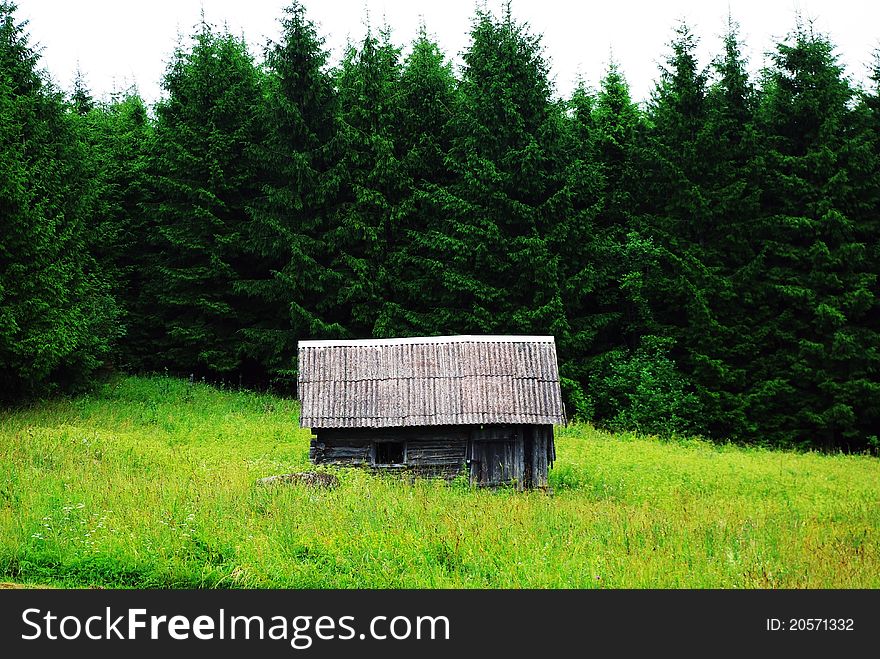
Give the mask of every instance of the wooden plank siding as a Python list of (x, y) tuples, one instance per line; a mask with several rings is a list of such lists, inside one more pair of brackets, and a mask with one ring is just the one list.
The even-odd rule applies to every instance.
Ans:
[[(519, 489), (548, 487), (547, 471), (555, 458), (552, 426), (518, 425), (409, 427), (374, 429), (319, 429), (310, 446), (309, 460), (317, 464), (402, 469), (418, 475), (453, 478), (464, 472), (472, 484), (491, 487), (513, 485)], [(377, 462), (376, 444), (398, 442), (404, 446), (402, 463), (398, 465), (384, 465)]]
[(400, 442), (405, 444), (405, 462), (402, 467), (420, 475), (439, 476), (452, 478), (460, 473), (465, 463), (469, 433), (468, 428), (460, 426), (443, 427), (413, 427), (370, 429), (355, 428), (347, 429), (319, 429), (311, 443), (309, 458), (315, 464), (331, 464), (349, 466), (364, 466), (381, 467), (376, 461), (375, 443)]

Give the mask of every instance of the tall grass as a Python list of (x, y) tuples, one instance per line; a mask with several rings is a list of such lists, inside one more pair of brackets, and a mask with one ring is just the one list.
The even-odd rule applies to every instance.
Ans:
[(341, 485), (332, 491), (298, 486), (261, 487), (254, 484), (260, 477), (308, 468), (308, 431), (297, 428), (297, 403), (265, 394), (225, 391), (169, 378), (131, 378), (108, 383), (98, 394), (0, 413), (0, 580), (68, 586), (143, 587), (336, 587), (383, 588), (498, 587), (502, 588), (683, 587), (880, 587), (880, 460), (862, 456), (800, 454), (606, 434), (581, 424), (557, 430), (558, 461), (549, 478), (555, 493), (473, 490), (463, 483), (376, 476), (359, 470), (337, 470)]

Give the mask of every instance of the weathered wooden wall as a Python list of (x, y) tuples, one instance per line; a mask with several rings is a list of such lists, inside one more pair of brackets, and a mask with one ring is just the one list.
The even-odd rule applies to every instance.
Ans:
[(465, 464), (469, 430), (466, 426), (430, 426), (424, 427), (371, 429), (367, 428), (335, 429), (321, 429), (316, 431), (316, 438), (311, 442), (310, 459), (317, 464), (333, 464), (353, 466), (375, 466), (374, 442), (405, 442), (406, 450), (405, 468), (422, 475), (432, 475), (452, 478), (460, 472)]
[(494, 486), (514, 483), (519, 489), (547, 487), (548, 482), (548, 471), (555, 459), (555, 449), (553, 441), (553, 429), (551, 425), (537, 425), (522, 424), (513, 426), (486, 426), (473, 428), (468, 449), (470, 483), (485, 486)]
[(433, 426), (390, 428), (346, 428), (318, 429), (310, 447), (310, 460), (316, 464), (385, 467), (376, 463), (375, 444), (383, 442), (402, 442), (405, 446), (404, 462), (395, 468), (406, 469), (420, 475), (432, 475), (452, 478), (465, 470), (472, 484), (484, 486), (515, 485), (520, 489), (547, 486), (548, 471), (555, 458), (552, 425), (517, 425), (453, 426)]
[(535, 425), (533, 426), (523, 426), (523, 440), (525, 459), (523, 481), (525, 488), (534, 487), (543, 488), (548, 485), (548, 473), (556, 457), (552, 426), (546, 425)]

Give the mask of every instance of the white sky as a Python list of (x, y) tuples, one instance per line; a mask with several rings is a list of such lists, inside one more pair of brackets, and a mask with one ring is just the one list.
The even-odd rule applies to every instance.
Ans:
[[(658, 76), (658, 61), (664, 57), (677, 20), (684, 17), (701, 40), (698, 52), (703, 65), (720, 50), (720, 37), (725, 32), (728, 10), (740, 25), (752, 71), (757, 71), (765, 62), (765, 53), (794, 26), (796, 10), (815, 21), (816, 30), (829, 34), (851, 79), (863, 83), (875, 50), (880, 46), (880, 1), (861, 0), (513, 0), (513, 14), (520, 21), (527, 21), (534, 32), (541, 33), (558, 94), (567, 98), (580, 75), (590, 86), (597, 86), (612, 53), (630, 83), (635, 100), (646, 100)], [(261, 56), (264, 42), (279, 35), (278, 19), (288, 0), (19, 0), (18, 20), (27, 19), (31, 42), (42, 47), (42, 64), (61, 87), (70, 89), (78, 63), (94, 95), (99, 98), (135, 83), (148, 103), (161, 97), (160, 81), (179, 34), (191, 35), (203, 7), (208, 21), (220, 27), (225, 23), (235, 34), (244, 34), (256, 55)], [(395, 42), (406, 47), (416, 36), (420, 17), (454, 63), (460, 63), (459, 54), (466, 48), (476, 0), (306, 0), (307, 14), (325, 38), (333, 63), (338, 62), (347, 39), (362, 38), (367, 12), (374, 27), (388, 20)], [(487, 0), (488, 7), (499, 13), (502, 0)]]

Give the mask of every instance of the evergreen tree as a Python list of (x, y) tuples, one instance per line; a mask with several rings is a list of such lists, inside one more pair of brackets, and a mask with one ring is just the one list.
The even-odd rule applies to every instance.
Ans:
[(454, 178), (446, 160), (451, 146), (450, 120), (456, 111), (458, 101), (455, 80), (451, 65), (439, 47), (429, 37), (423, 24), (401, 71), (395, 96), (398, 100), (399, 112), (395, 135), (406, 189), (402, 190), (394, 212), (396, 226), (394, 243), (390, 246), (386, 260), (387, 286), (382, 306), (376, 324), (376, 333), (381, 336), (425, 335), (445, 331), (434, 323), (433, 315), (435, 308), (444, 306), (445, 302), (436, 296), (434, 281), (442, 277), (446, 265), (435, 258), (436, 243), (440, 240), (444, 217), (439, 199)]
[(217, 34), (203, 21), (188, 52), (178, 47), (162, 82), (168, 97), (157, 105), (155, 135), (149, 157), (152, 195), (147, 207), (160, 256), (155, 277), (144, 294), (156, 300), (157, 319), (147, 320), (150, 327), (158, 320), (167, 335), (156, 344), (157, 365), (183, 372), (218, 373), (240, 372), (249, 349), (241, 331), (255, 325), (264, 313), (260, 302), (236, 290), (238, 281), (248, 277), (253, 266), (247, 243), (250, 222), (246, 209), (255, 201), (256, 183), (246, 154), (257, 133), (254, 117), (262, 96), (262, 80), (244, 42), (226, 33)]
[(548, 249), (558, 261), (557, 275), (565, 322), (556, 338), (559, 352), (565, 356), (560, 365), (560, 374), (564, 397), (570, 414), (586, 419), (594, 419), (594, 411), (583, 389), (589, 372), (588, 361), (594, 352), (599, 349), (601, 331), (619, 315), (603, 306), (604, 287), (610, 283), (605, 267), (608, 263), (600, 260), (605, 243), (596, 221), (603, 205), (604, 181), (597, 155), (593, 110), (595, 98), (581, 83), (573, 92), (564, 121), (560, 166), (564, 172), (564, 186), (549, 200), (548, 209), (557, 220), (547, 233)]
[(602, 82), (591, 115), (593, 148), (598, 166), (600, 203), (593, 213), (593, 236), (588, 260), (592, 263), (592, 300), (587, 322), (595, 336), (586, 354), (574, 361), (584, 382), (585, 406), (594, 421), (606, 426), (667, 434), (688, 429), (694, 401), (685, 390), (686, 384), (668, 354), (672, 342), (663, 336), (654, 315), (652, 291), (658, 290), (657, 278), (662, 276), (663, 251), (649, 232), (653, 198), (644, 192), (651, 180), (645, 176), (649, 168), (651, 151), (644, 145), (647, 126), (643, 114), (631, 99), (627, 83), (617, 65), (612, 61)]
[(77, 67), (73, 85), (73, 91), (71, 97), (73, 107), (76, 113), (80, 115), (88, 115), (95, 107), (95, 103), (88, 88), (85, 78), (81, 70)]
[[(858, 126), (864, 137), (856, 143), (857, 148), (852, 150), (853, 175), (859, 196), (851, 212), (854, 220), (857, 239), (865, 245), (868, 251), (867, 260), (874, 283), (873, 289), (874, 299), (873, 304), (867, 303), (867, 309), (860, 322), (861, 330), (869, 339), (880, 336), (880, 50), (876, 50), (870, 75), (870, 88), (863, 94), (858, 111)], [(880, 434), (876, 430), (880, 416), (880, 407), (877, 403), (876, 389), (880, 380), (880, 370), (876, 369), (870, 374), (870, 384), (863, 396), (862, 413), (866, 423), (874, 425), (865, 427), (868, 446), (876, 453), (880, 452)], [(872, 350), (880, 350), (880, 346), (874, 344)]]
[(266, 49), (267, 89), (261, 108), (263, 136), (252, 144), (249, 152), (259, 183), (259, 192), (249, 210), (252, 221), (248, 245), (259, 267), (238, 282), (239, 289), (261, 301), (263, 312), (253, 326), (244, 329), (254, 360), (264, 364), (274, 378), (293, 377), (297, 341), (301, 338), (327, 338), (346, 335), (348, 318), (335, 302), (336, 292), (341, 286), (338, 274), (329, 266), (333, 255), (327, 244), (328, 216), (339, 199), (343, 176), (341, 154), (338, 98), (327, 68), (327, 53), (313, 23), (308, 20), (302, 3), (296, 1), (284, 10), (281, 39)]
[(670, 355), (688, 389), (692, 393), (687, 429), (712, 436), (738, 436), (747, 431), (743, 395), (747, 365), (755, 350), (744, 305), (751, 290), (755, 268), (751, 229), (759, 211), (758, 174), (758, 142), (754, 125), (754, 97), (742, 59), (735, 25), (730, 20), (723, 55), (712, 63), (717, 79), (709, 86), (707, 73), (700, 71), (695, 57), (696, 39), (686, 25), (679, 26), (651, 104), (650, 185), (646, 186), (655, 202), (645, 227), (661, 249), (659, 260), (661, 271), (647, 292), (660, 333), (672, 341)]
[(596, 151), (603, 181), (601, 211), (596, 216), (597, 234), (602, 236), (601, 245), (603, 253), (596, 259), (612, 269), (602, 278), (613, 287), (604, 298), (604, 307), (619, 315), (603, 332), (600, 343), (605, 348), (619, 345), (632, 351), (639, 346), (642, 336), (658, 332), (646, 292), (649, 280), (655, 276), (657, 265), (657, 248), (645, 229), (645, 217), (651, 208), (652, 199), (644, 194), (648, 161), (644, 144), (647, 127), (644, 115), (632, 100), (627, 82), (616, 64), (612, 61), (601, 84), (593, 115)]
[(387, 334), (389, 330), (379, 321), (379, 312), (390, 288), (388, 262), (403, 236), (398, 216), (399, 204), (408, 192), (409, 186), (397, 141), (396, 130), (400, 120), (400, 106), (396, 95), (401, 71), (400, 49), (392, 44), (387, 28), (377, 37), (369, 28), (359, 48), (349, 46), (337, 76), (341, 110), (344, 178), (342, 196), (331, 212), (329, 230), (324, 238), (333, 255), (331, 267), (337, 275), (336, 305), (345, 311), (349, 323), (347, 329), (352, 335), (364, 337)]
[(878, 405), (878, 335), (866, 320), (877, 308), (877, 280), (868, 259), (868, 250), (850, 214), (858, 203), (858, 191), (852, 184), (864, 133), (856, 128), (850, 107), (854, 94), (837, 61), (831, 41), (800, 23), (787, 41), (779, 44), (766, 74), (760, 118), (767, 140), (767, 175), (763, 203), (766, 215), (760, 228), (763, 285), (757, 295), (761, 315), (753, 319), (762, 349), (753, 363), (749, 411), (762, 432), (777, 444), (790, 443), (856, 449), (865, 447), (869, 433), (875, 433)]
[(701, 186), (708, 210), (701, 253), (702, 261), (713, 275), (713, 289), (708, 301), (714, 321), (710, 333), (703, 342), (710, 354), (695, 364), (694, 378), (703, 388), (706, 429), (714, 437), (740, 438), (756, 436), (757, 428), (747, 420), (745, 411), (747, 386), (751, 360), (758, 349), (752, 319), (754, 312), (752, 303), (754, 290), (760, 286), (758, 252), (759, 246), (754, 239), (754, 228), (761, 215), (760, 200), (760, 183), (762, 164), (760, 141), (755, 122), (755, 91), (748, 77), (735, 22), (729, 20), (721, 55), (713, 61), (715, 80), (708, 90), (706, 100), (705, 148), (702, 153), (703, 171)]
[(92, 255), (92, 237), (87, 226), (91, 214), (92, 192), (87, 170), (81, 165), (86, 157), (75, 131), (65, 114), (62, 95), (37, 73), (38, 56), (29, 45), (23, 24), (15, 22), (15, 4), (0, 2), (0, 198), (0, 399), (10, 400), (50, 392), (52, 387), (83, 384), (108, 354), (111, 343), (119, 332), (116, 308)]
[(676, 29), (676, 36), (671, 44), (672, 53), (661, 68), (660, 80), (655, 90), (650, 108), (656, 175), (659, 183), (654, 202), (659, 213), (652, 227), (673, 251), (683, 251), (692, 244), (704, 245), (708, 213), (699, 183), (703, 174), (703, 158), (706, 152), (703, 131), (706, 121), (706, 73), (700, 70), (695, 55), (697, 40), (688, 26), (682, 22)]
[(749, 79), (739, 37), (737, 24), (729, 19), (727, 32), (723, 38), (723, 53), (713, 61), (715, 79), (707, 91), (705, 141), (706, 146), (700, 154), (703, 162), (702, 192), (708, 198), (709, 220), (705, 228), (706, 242), (706, 260), (711, 267), (721, 266), (726, 275), (751, 262), (754, 257), (752, 242), (749, 238), (750, 227), (761, 212), (757, 170), (761, 168), (757, 158), (761, 151), (760, 140), (755, 123), (756, 92)]
[(90, 225), (95, 236), (93, 252), (100, 270), (109, 283), (121, 312), (126, 334), (120, 340), (116, 360), (125, 370), (137, 370), (156, 356), (154, 342), (160, 337), (159, 327), (148, 327), (155, 301), (143, 296), (144, 284), (159, 275), (155, 269), (158, 256), (144, 209), (147, 190), (145, 175), (147, 148), (151, 138), (152, 126), (145, 104), (134, 88), (115, 96), (108, 103), (95, 103), (81, 82), (75, 85), (72, 101), (73, 117), (89, 157), (85, 165), (89, 168), (94, 194), (94, 208)]
[[(880, 48), (874, 54), (874, 59), (870, 70), (868, 88), (861, 92), (854, 119), (854, 123), (862, 139), (857, 145), (863, 147), (861, 151), (853, 154), (853, 158), (860, 158), (861, 168), (854, 183), (860, 194), (853, 212), (858, 218), (859, 231), (868, 245), (880, 247), (877, 237), (880, 236), (880, 163)], [(875, 256), (880, 257), (880, 252), (874, 251)], [(879, 262), (880, 258), (871, 260)]]
[(435, 195), (443, 219), (430, 260), (445, 264), (445, 268), (434, 273), (436, 277), (432, 290), (438, 303), (431, 322), (438, 331), (472, 333), (557, 333), (564, 322), (554, 258), (549, 253), (546, 237), (554, 221), (548, 203), (563, 183), (556, 167), (560, 137), (559, 109), (550, 99), (551, 90), (539, 37), (529, 33), (527, 26), (514, 22), (509, 7), (500, 19), (479, 10), (471, 32), (472, 43), (464, 55), (461, 103), (452, 120), (452, 145), (448, 160), (454, 176), (453, 182)]

